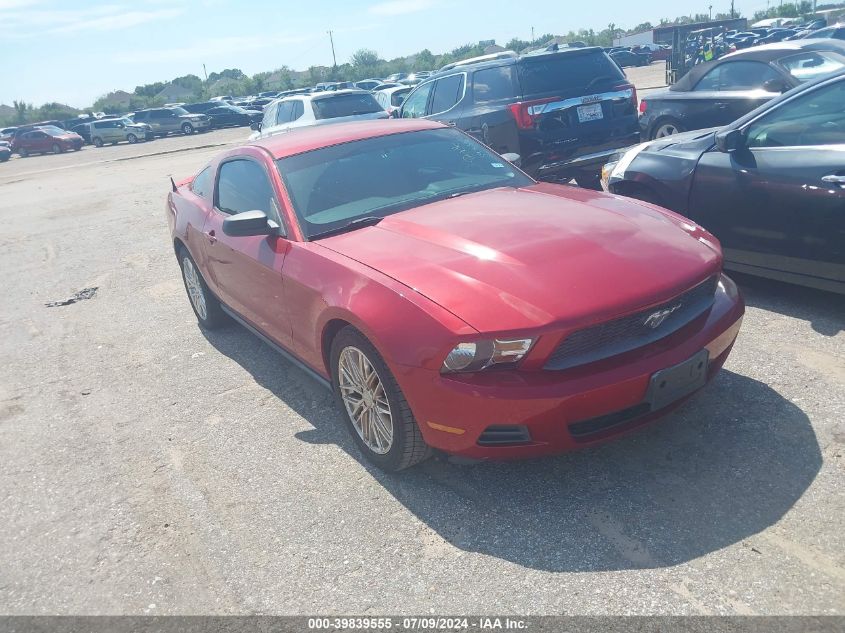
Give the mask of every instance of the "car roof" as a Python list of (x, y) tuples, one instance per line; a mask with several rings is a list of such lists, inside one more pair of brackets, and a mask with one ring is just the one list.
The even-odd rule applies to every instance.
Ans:
[(265, 148), (277, 159), (283, 158), (297, 154), (338, 144), (393, 134), (433, 129), (449, 129), (444, 125), (437, 122), (420, 119), (402, 119), (396, 120), (379, 119), (296, 128), (286, 133), (272, 136), (254, 141), (252, 144)]

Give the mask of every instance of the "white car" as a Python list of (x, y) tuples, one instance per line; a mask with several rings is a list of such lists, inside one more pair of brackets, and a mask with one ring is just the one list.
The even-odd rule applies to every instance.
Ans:
[(399, 86), (378, 90), (373, 93), (377, 101), (382, 108), (390, 114), (399, 108), (411, 90), (412, 86)]
[(250, 140), (267, 137), (300, 127), (357, 120), (388, 118), (388, 114), (379, 104), (371, 93), (363, 90), (354, 89), (303, 95), (294, 95), (275, 100), (264, 108), (264, 115), (257, 131), (250, 135)]

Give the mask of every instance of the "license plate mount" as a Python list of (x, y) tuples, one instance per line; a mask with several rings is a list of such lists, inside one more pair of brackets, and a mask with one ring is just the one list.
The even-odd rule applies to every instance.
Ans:
[(603, 112), (601, 103), (594, 103), (578, 106), (577, 109), (577, 114), (579, 123), (582, 123), (599, 120), (603, 119)]
[(703, 349), (692, 357), (678, 364), (656, 372), (652, 375), (646, 397), (646, 401), (650, 403), (652, 411), (657, 411), (687, 396), (705, 385), (707, 379), (709, 359), (709, 353), (707, 349)]

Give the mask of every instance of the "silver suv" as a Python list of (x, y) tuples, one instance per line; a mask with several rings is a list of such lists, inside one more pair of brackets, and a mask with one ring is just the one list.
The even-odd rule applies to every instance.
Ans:
[(146, 124), (151, 127), (153, 135), (164, 136), (169, 133), (180, 132), (186, 135), (192, 134), (196, 131), (204, 132), (210, 129), (211, 120), (207, 115), (190, 113), (180, 107), (170, 107), (166, 108), (156, 108), (139, 111), (132, 115), (134, 122)]
[(132, 144), (152, 138), (151, 129), (147, 124), (134, 123), (128, 119), (123, 118), (119, 119), (107, 119), (86, 123), (90, 140), (96, 147), (101, 147), (106, 143), (116, 144), (123, 141)]

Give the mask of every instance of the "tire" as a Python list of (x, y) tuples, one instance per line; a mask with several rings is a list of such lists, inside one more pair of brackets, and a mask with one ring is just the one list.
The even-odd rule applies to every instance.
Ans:
[(29, 156), (29, 150), (25, 148), (22, 148), (18, 150), (19, 155), (23, 158), (25, 158)]
[[(337, 334), (332, 343), (330, 356), (333, 391), (337, 405), (357, 446), (367, 460), (384, 471), (395, 472), (408, 468), (430, 457), (432, 451), (425, 442), (408, 404), (397, 382), (375, 347), (358, 330), (347, 326)], [(375, 373), (376, 387), (367, 390), (367, 395), (357, 386), (363, 384), (354, 374), (360, 374), (361, 368)], [(355, 406), (355, 401), (365, 408), (361, 413), (361, 422), (353, 422), (353, 414), (349, 409)], [(374, 373), (369, 373), (366, 382), (372, 384)], [(361, 356), (367, 362), (362, 365), (355, 363)], [(341, 370), (341, 366), (353, 368), (352, 372)], [(386, 437), (388, 424), (390, 437)], [(343, 393), (349, 394), (345, 400)], [(368, 409), (366, 403), (372, 403)]]
[(217, 329), (227, 324), (229, 320), (222, 308), (219, 301), (208, 288), (197, 266), (185, 247), (179, 249), (179, 261), (184, 284), (193, 310), (201, 327), (210, 330)]
[(54, 154), (58, 154), (63, 153), (64, 150), (62, 148), (59, 144), (54, 143), (51, 148), (51, 152)]
[(138, 139), (137, 138), (134, 134), (131, 133), (127, 135), (126, 140), (127, 140), (129, 144), (133, 144), (137, 143)]
[(10, 152), (9, 154), (3, 153), (5, 154), (0, 154), (0, 162), (4, 162), (8, 161), (11, 156)]
[(194, 129), (192, 125), (191, 124), (186, 122), (187, 123), (182, 124), (181, 129), (181, 130), (184, 135), (189, 135), (194, 133)]
[(676, 134), (686, 132), (685, 128), (679, 124), (675, 119), (662, 119), (653, 126), (650, 138), (653, 140), (658, 138), (662, 138)]
[(575, 177), (576, 182), (580, 188), (591, 190), (600, 191), (602, 190), (600, 176), (600, 174), (591, 172), (583, 172)]
[(94, 137), (92, 141), (94, 146), (98, 148), (102, 148), (104, 144), (101, 138), (97, 137)]

